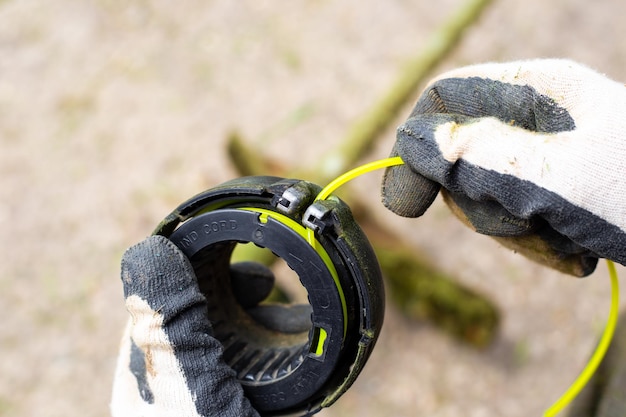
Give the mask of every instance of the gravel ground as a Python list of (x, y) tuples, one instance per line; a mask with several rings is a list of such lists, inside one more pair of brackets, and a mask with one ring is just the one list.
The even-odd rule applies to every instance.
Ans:
[[(187, 197), (236, 175), (224, 152), (225, 138), (230, 129), (237, 128), (248, 141), (262, 144), (265, 154), (288, 166), (309, 165), (331, 149), (353, 121), (387, 90), (404, 61), (418, 53), (432, 31), (463, 3), (459, 0), (378, 2), (313, 0), (276, 5), (265, 1), (167, 1), (75, 0), (0, 0), (0, 225), (2, 229), (0, 279), (0, 416), (106, 416), (116, 351), (125, 317), (119, 274), (119, 260), (125, 248), (146, 236), (163, 216)], [(540, 414), (568, 385), (583, 365), (604, 323), (609, 303), (609, 285), (603, 267), (590, 279), (574, 280), (530, 263), (486, 238), (471, 234), (450, 216), (439, 201), (421, 221), (399, 219), (384, 211), (375, 195), (366, 194), (376, 215), (459, 280), (494, 299), (504, 314), (501, 331), (493, 346), (481, 352), (460, 345), (430, 325), (407, 321), (389, 305), (383, 335), (366, 369), (352, 390), (322, 416), (524, 416)], [(594, 2), (578, 0), (497, 0), (438, 70), (481, 61), (556, 56), (579, 60), (617, 79), (626, 80), (625, 3), (617, 0)], [(391, 129), (369, 160), (387, 154), (395, 138)], [(374, 174), (354, 186), (366, 193), (380, 179)]]

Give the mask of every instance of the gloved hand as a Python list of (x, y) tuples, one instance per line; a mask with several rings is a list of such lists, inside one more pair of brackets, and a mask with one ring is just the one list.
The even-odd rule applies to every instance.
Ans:
[[(122, 259), (122, 278), (127, 308), (131, 316), (124, 335), (115, 376), (111, 408), (113, 416), (157, 416), (161, 417), (198, 416), (221, 416), (228, 417), (259, 416), (244, 395), (242, 387), (237, 381), (234, 373), (222, 360), (222, 348), (220, 343), (212, 337), (211, 326), (207, 317), (207, 301), (201, 293), (191, 264), (178, 248), (166, 238), (154, 235), (128, 250)], [(254, 286), (266, 294), (248, 295), (248, 303), (253, 304), (263, 299), (272, 286), (271, 284)]]
[(537, 261), (573, 275), (584, 276), (593, 271), (600, 256), (626, 265), (626, 87), (574, 62), (563, 60), (534, 60), (499, 64), (484, 64), (457, 69), (439, 76), (426, 87), (409, 118), (398, 130), (394, 154), (404, 159), (405, 165), (387, 169), (382, 188), (384, 205), (399, 215), (413, 217), (422, 216), (440, 190), (454, 213), (477, 232), (495, 237), (506, 245)]

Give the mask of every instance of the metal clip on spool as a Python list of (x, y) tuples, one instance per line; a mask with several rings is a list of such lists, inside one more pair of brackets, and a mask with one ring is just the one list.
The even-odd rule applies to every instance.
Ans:
[[(214, 335), (224, 346), (224, 360), (235, 370), (247, 396), (257, 411), (264, 416), (293, 415), (311, 415), (335, 402), (353, 383), (363, 368), (374, 346), (382, 326), (384, 310), (384, 292), (380, 270), (374, 252), (347, 205), (335, 197), (315, 202), (320, 186), (303, 181), (273, 177), (245, 177), (230, 181), (201, 193), (182, 204), (162, 221), (154, 233), (168, 237), (182, 250), (192, 263), (202, 291), (208, 300), (209, 318), (213, 325)], [(298, 334), (275, 331), (254, 320), (234, 298), (230, 277), (230, 258), (236, 245), (249, 242), (270, 250), (285, 261), (296, 273), (307, 292), (312, 311), (310, 330)]]

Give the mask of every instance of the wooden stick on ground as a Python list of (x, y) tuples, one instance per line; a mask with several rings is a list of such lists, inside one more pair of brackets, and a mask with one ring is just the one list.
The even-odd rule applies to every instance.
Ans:
[[(395, 237), (390, 239), (391, 233), (367, 214), (366, 205), (351, 195), (351, 204), (355, 216), (364, 229), (379, 256), (380, 263), (387, 280), (392, 302), (409, 317), (429, 320), (460, 340), (476, 346), (485, 346), (491, 341), (498, 327), (499, 317), (497, 309), (489, 300), (457, 283), (454, 279), (425, 261), (426, 257), (420, 255), (418, 249), (411, 247)], [(323, 184), (356, 165), (359, 159), (366, 155), (380, 135), (389, 125), (433, 69), (445, 58), (458, 42), (466, 29), (475, 21), (492, 0), (470, 0), (448, 21), (435, 32), (420, 54), (408, 62), (389, 91), (350, 128), (345, 138), (320, 163), (312, 172), (302, 173), (300, 168), (296, 177)], [(292, 178), (294, 173), (281, 172), (266, 158), (237, 135), (231, 135), (228, 150), (231, 159), (242, 175), (261, 175), (270, 174)], [(259, 253), (242, 253), (241, 257), (249, 256), (258, 260)], [(393, 251), (388, 246), (389, 240), (393, 241)]]

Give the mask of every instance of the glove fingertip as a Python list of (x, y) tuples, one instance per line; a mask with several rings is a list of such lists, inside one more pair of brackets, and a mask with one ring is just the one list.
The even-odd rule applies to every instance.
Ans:
[(388, 168), (385, 172), (382, 184), (382, 201), (385, 207), (399, 216), (413, 218), (423, 215), (433, 202), (441, 188), (439, 184), (413, 171), (405, 165), (399, 166)]
[(245, 261), (231, 264), (230, 268), (230, 272), (233, 295), (243, 308), (250, 308), (256, 306), (270, 294), (274, 286), (275, 278), (271, 269), (266, 266), (256, 262)]
[(153, 309), (160, 309), (164, 306), (169, 306), (173, 308), (172, 299), (178, 300), (185, 297), (199, 298), (199, 291), (197, 281), (192, 267), (189, 261), (175, 245), (165, 237), (159, 236), (152, 236), (133, 246), (127, 250), (122, 259), (121, 272), (125, 298), (135, 295), (149, 303)]

